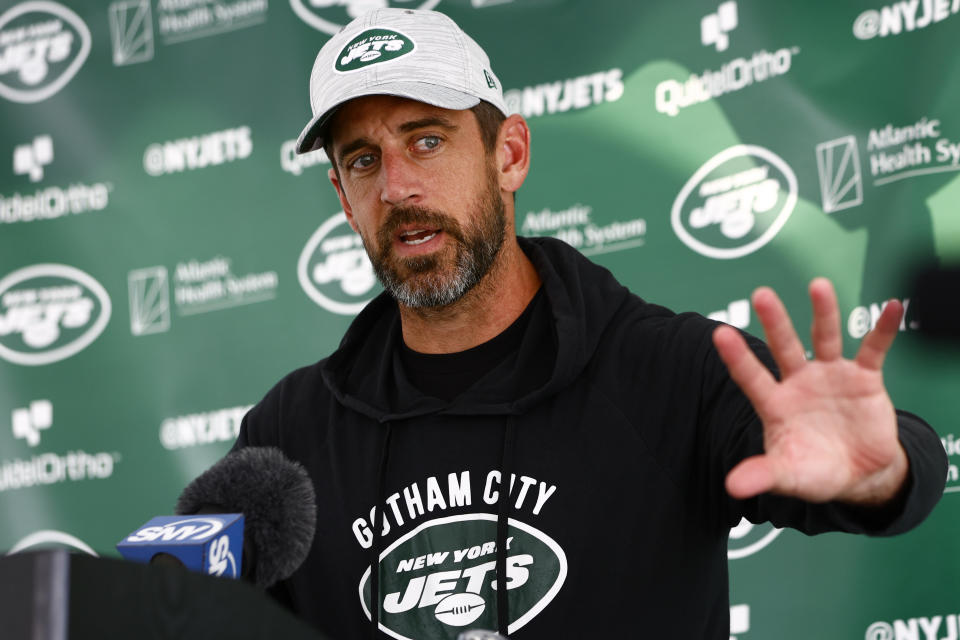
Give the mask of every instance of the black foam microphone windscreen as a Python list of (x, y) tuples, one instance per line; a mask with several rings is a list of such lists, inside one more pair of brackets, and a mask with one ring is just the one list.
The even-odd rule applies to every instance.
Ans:
[(190, 483), (180, 495), (175, 508), (176, 514), (194, 514), (203, 510), (207, 512), (242, 513), (245, 519), (244, 538), (253, 546), (253, 580), (258, 586), (266, 588), (291, 575), (302, 563), (309, 551), (316, 527), (316, 501), (312, 482), (303, 466), (286, 458), (279, 449), (271, 447), (247, 447), (229, 453)]

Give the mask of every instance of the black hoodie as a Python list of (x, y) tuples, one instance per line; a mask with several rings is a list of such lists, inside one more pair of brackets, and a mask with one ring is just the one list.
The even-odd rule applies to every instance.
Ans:
[[(710, 340), (715, 323), (693, 313), (676, 314), (632, 295), (611, 274), (557, 240), (518, 239), (542, 279), (548, 311), (531, 320), (518, 350), (450, 403), (420, 392), (409, 380), (400, 361), (401, 329), (396, 303), (384, 293), (360, 312), (333, 356), (284, 377), (245, 418), (235, 446), (277, 446), (308, 469), (318, 495), (318, 522), (312, 550), (302, 567), (276, 591), (293, 609), (334, 639), (370, 638), (377, 618), (382, 637), (448, 639), (469, 628), (507, 629), (512, 638), (660, 637), (725, 640), (729, 635), (727, 540), (730, 528), (744, 517), (814, 533), (835, 529), (883, 536), (905, 531), (922, 520), (942, 493), (947, 461), (936, 433), (916, 417), (900, 413), (900, 437), (910, 459), (911, 473), (904, 499), (893, 508), (876, 513), (833, 504), (814, 505), (767, 494), (744, 502), (731, 499), (724, 490), (724, 476), (739, 460), (762, 451), (762, 431), (751, 406), (729, 377)], [(545, 352), (554, 358), (544, 385), (525, 384), (525, 378)], [(752, 341), (752, 347), (771, 363), (763, 343)], [(370, 607), (370, 592), (379, 593), (379, 607)], [(512, 493), (502, 491), (504, 477), (511, 478)], [(506, 574), (506, 590), (497, 589), (500, 574)]]

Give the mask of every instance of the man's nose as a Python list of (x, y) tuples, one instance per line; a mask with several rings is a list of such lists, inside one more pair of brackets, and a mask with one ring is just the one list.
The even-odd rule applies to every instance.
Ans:
[(384, 151), (381, 158), (381, 201), (393, 205), (413, 202), (421, 197), (421, 184), (418, 177), (419, 173), (414, 163), (400, 153)]

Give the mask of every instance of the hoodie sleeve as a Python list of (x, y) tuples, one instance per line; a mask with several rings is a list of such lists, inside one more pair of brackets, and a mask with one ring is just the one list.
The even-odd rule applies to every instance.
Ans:
[[(895, 499), (881, 507), (866, 507), (834, 501), (818, 504), (768, 493), (746, 500), (735, 500), (726, 493), (724, 483), (727, 473), (743, 459), (763, 452), (763, 426), (746, 397), (732, 379), (710, 340), (711, 329), (706, 337), (701, 420), (709, 441), (711, 461), (706, 462), (714, 472), (714, 483), (726, 507), (727, 526), (733, 526), (743, 517), (754, 523), (768, 521), (778, 527), (789, 526), (810, 535), (830, 531), (841, 531), (878, 536), (896, 535), (915, 527), (930, 513), (942, 494), (946, 479), (947, 463), (945, 452), (937, 435), (929, 425), (917, 416), (898, 410), (897, 415), (900, 441), (909, 459), (909, 474), (903, 489)], [(747, 336), (750, 346), (762, 361), (778, 376), (776, 369), (766, 344), (751, 336)]]
[(238, 436), (230, 452), (249, 446), (279, 446), (279, 418), (279, 401), (281, 382), (269, 391), (261, 401), (252, 407), (242, 419)]

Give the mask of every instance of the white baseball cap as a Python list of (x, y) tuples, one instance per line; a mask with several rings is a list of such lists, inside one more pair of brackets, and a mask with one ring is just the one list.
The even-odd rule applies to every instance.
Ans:
[(508, 116), (500, 82), (491, 70), (488, 57), (481, 47), (450, 18), (440, 12), (395, 8), (385, 8), (369, 12), (353, 20), (323, 46), (317, 55), (310, 78), (310, 100), (313, 116), (300, 135), (296, 147), (297, 154), (322, 148), (326, 125), (338, 107), (351, 99), (371, 95), (390, 95), (408, 98), (443, 108), (458, 110), (469, 109), (484, 99)]

